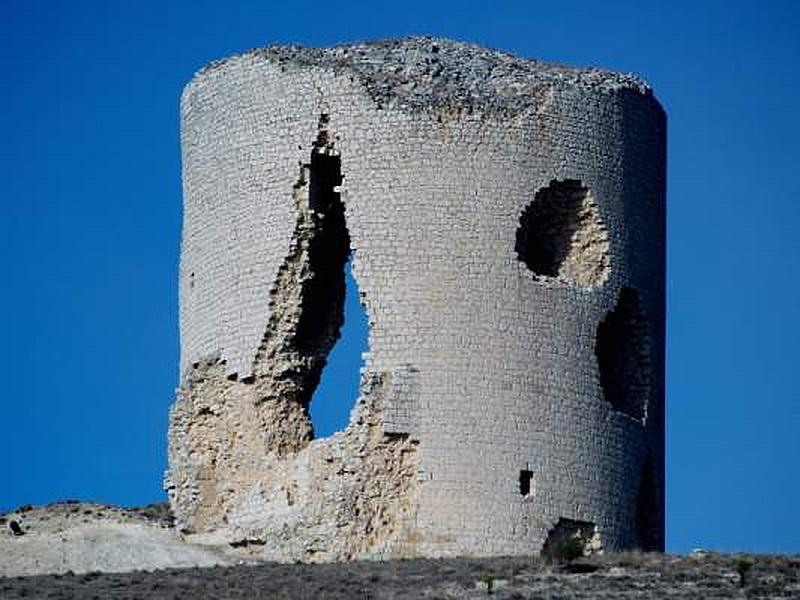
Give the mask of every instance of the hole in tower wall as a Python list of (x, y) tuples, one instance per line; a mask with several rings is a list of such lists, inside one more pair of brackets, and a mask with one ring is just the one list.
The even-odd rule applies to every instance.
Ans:
[(532, 485), (533, 475), (532, 471), (528, 470), (521, 470), (519, 477), (519, 484), (520, 494), (525, 497), (531, 496), (532, 491)]
[(349, 421), (350, 410), (358, 396), (362, 355), (368, 348), (368, 321), (364, 307), (361, 303), (357, 285), (352, 274), (352, 259), (345, 265), (345, 297), (344, 322), (340, 331), (340, 336), (330, 353), (319, 384), (312, 398), (309, 411), (316, 437), (326, 437), (344, 429)]
[(542, 556), (559, 560), (572, 559), (602, 552), (602, 541), (598, 529), (594, 523), (587, 521), (574, 520), (562, 517), (549, 532), (541, 551)]
[[(313, 148), (309, 170), (308, 201), (314, 233), (309, 239), (307, 252), (309, 269), (304, 277), (300, 316), (296, 331), (295, 344), (303, 354), (327, 353), (337, 338), (343, 321), (343, 307), (345, 292), (344, 268), (350, 253), (350, 241), (345, 221), (344, 208), (337, 188), (342, 182), (340, 155), (329, 153), (323, 146)], [(311, 387), (316, 387), (316, 380)]]
[(293, 345), (300, 356), (311, 358), (305, 363), (308, 371), (302, 402), (310, 419), (313, 437), (325, 437), (347, 426), (350, 410), (358, 395), (362, 351), (366, 351), (367, 321), (350, 267), (351, 248), (339, 187), (343, 181), (340, 156), (334, 150), (326, 129), (327, 120), (323, 114), (318, 138), (314, 145), (308, 167), (307, 197), (309, 218), (307, 222), (312, 231), (307, 238), (307, 269), (300, 275), (302, 288), (299, 316), (296, 326)]
[[(313, 144), (309, 162), (301, 164), (292, 195), (296, 211), (296, 222), (287, 256), (270, 291), (270, 316), (264, 336), (255, 356), (253, 375), (241, 382), (255, 387), (259, 424), (266, 450), (284, 456), (301, 451), (314, 437), (313, 423), (310, 417), (310, 405), (333, 347), (339, 338), (343, 322), (346, 289), (345, 266), (350, 255), (350, 241), (345, 219), (345, 213), (339, 190), (343, 180), (340, 156), (328, 131), (328, 118), (322, 114), (319, 123), (318, 135)], [(325, 402), (342, 402), (345, 395), (354, 402), (358, 394), (336, 389), (336, 398)], [(358, 381), (359, 370), (354, 359), (350, 364), (351, 380)], [(328, 426), (320, 423), (323, 432)]]
[(609, 271), (609, 244), (607, 232), (602, 222), (599, 211), (590, 191), (580, 181), (567, 179), (562, 181), (555, 180), (535, 194), (534, 199), (522, 212), (516, 238), (516, 250), (518, 257), (539, 278), (557, 278), (582, 287), (596, 287), (607, 279)]
[(650, 381), (650, 352), (646, 318), (638, 292), (632, 288), (623, 287), (613, 308), (599, 325), (597, 330), (595, 350), (604, 398), (617, 410), (643, 422), (646, 417), (647, 403)]

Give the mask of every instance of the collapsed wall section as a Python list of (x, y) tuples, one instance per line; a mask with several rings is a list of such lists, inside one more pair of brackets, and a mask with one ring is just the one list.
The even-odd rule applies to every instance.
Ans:
[(285, 261), (280, 267), (270, 293), (269, 317), (265, 334), (253, 360), (251, 374), (241, 378), (226, 371), (225, 360), (216, 355), (191, 364), (171, 412), (170, 467), (165, 483), (180, 528), (189, 533), (223, 530), (233, 548), (258, 549), (260, 556), (283, 560), (344, 560), (387, 553), (405, 537), (415, 482), (414, 444), (404, 436), (387, 437), (382, 428), (383, 405), (398, 384), (385, 375), (363, 372), (360, 393), (348, 430), (329, 439), (314, 440), (308, 408), (323, 368), (343, 322), (344, 268), (350, 254), (350, 242), (338, 186), (342, 183), (341, 159), (327, 128), (327, 115), (321, 115), (309, 162), (301, 165), (291, 195), (297, 219)]

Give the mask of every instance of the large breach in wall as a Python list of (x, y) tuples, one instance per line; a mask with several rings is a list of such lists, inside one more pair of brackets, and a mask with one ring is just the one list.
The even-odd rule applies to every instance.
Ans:
[(351, 250), (339, 188), (342, 182), (341, 159), (328, 130), (328, 117), (322, 114), (308, 164), (302, 164), (292, 194), (297, 220), (289, 251), (271, 292), (270, 320), (254, 362), (252, 375), (242, 379), (226, 376), (223, 361), (215, 357), (194, 364), (172, 410), (171, 466), (166, 485), (181, 526), (186, 532), (225, 529), (233, 548), (257, 547), (260, 556), (280, 560), (341, 560), (378, 555), (402, 543), (412, 511), (415, 488), (415, 444), (407, 436), (387, 435), (383, 429), (383, 402), (393, 389), (392, 375), (362, 371), (360, 393), (347, 430), (330, 438), (315, 440), (308, 409), (327, 357), (341, 331), (345, 290), (344, 269)]

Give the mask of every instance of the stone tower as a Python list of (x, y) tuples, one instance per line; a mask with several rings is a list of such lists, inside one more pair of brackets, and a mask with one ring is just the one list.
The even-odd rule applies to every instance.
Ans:
[[(180, 527), (244, 546), (268, 559), (314, 561), (394, 557), (539, 553), (568, 537), (582, 537), (589, 549), (663, 549), (664, 486), (665, 114), (645, 83), (631, 75), (550, 65), (447, 40), (416, 38), (323, 49), (272, 46), (211, 64), (192, 79), (181, 97), (184, 211), (180, 272), (181, 383), (170, 417), (168, 493)], [(369, 320), (369, 352), (364, 355), (359, 393), (347, 429), (328, 438), (314, 439), (307, 407), (343, 321), (344, 264), (352, 254), (353, 270)]]

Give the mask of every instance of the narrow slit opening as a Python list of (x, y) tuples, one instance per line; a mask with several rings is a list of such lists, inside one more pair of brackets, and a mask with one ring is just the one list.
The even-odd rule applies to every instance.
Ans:
[(301, 317), (297, 325), (295, 346), (301, 355), (315, 357), (303, 404), (313, 438), (327, 437), (347, 427), (351, 410), (358, 397), (362, 355), (367, 349), (368, 323), (352, 271), (352, 251), (340, 189), (344, 178), (341, 167), (341, 157), (334, 147), (333, 138), (328, 130), (329, 118), (324, 114), (320, 117), (318, 137), (313, 146), (308, 170), (307, 191), (309, 223), (313, 231), (307, 249), (310, 269), (300, 275), (303, 282)]
[(520, 494), (524, 497), (530, 496), (532, 492), (532, 483), (533, 475), (532, 471), (528, 470), (521, 470), (519, 477), (519, 488)]

